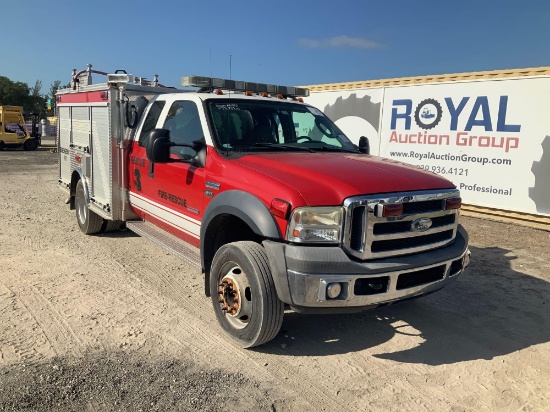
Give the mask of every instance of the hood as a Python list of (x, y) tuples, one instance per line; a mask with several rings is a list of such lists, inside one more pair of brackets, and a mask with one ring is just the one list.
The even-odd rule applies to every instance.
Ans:
[(338, 153), (277, 153), (269, 154), (248, 155), (232, 161), (241, 166), (278, 180), (284, 183), (297, 191), (308, 205), (341, 205), (344, 199), (351, 196), (422, 190), (447, 189), (456, 188), (451, 182), (442, 177), (414, 166), (390, 159), (360, 154)]

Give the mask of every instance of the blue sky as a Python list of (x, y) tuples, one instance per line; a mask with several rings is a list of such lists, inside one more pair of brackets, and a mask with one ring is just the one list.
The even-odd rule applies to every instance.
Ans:
[(91, 62), (94, 69), (111, 72), (118, 68), (149, 79), (157, 73), (162, 84), (178, 87), (180, 76), (194, 74), (228, 78), (230, 74), (233, 79), (292, 85), (316, 84), (447, 73), (545, 66), (550, 65), (550, 0), (448, 1), (292, 0), (265, 1), (258, 0), (158, 1), (65, 1), (14, 0), (1, 2), (2, 40), (0, 44), (0, 75), (32, 85), (38, 79), (43, 82), (42, 92), (46, 93), (54, 79), (69, 83), (71, 68), (84, 69)]

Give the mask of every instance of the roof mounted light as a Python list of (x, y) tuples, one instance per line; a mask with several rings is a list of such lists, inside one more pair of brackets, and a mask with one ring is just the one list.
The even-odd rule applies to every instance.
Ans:
[(113, 83), (122, 84), (133, 83), (135, 80), (133, 75), (124, 73), (117, 73), (113, 74), (107, 74), (108, 79), (108, 83)]
[(267, 93), (274, 96), (280, 94), (286, 97), (305, 97), (309, 96), (309, 89), (305, 88), (299, 88), (291, 86), (284, 86), (233, 80), (215, 78), (200, 76), (185, 76), (181, 78), (181, 83), (183, 86), (198, 87), (203, 91), (212, 91), (217, 88), (232, 91), (238, 91), (242, 92), (247, 91), (260, 94)]
[(214, 87), (212, 83), (213, 79), (209, 77), (193, 76), (186, 76), (181, 78), (181, 83), (183, 86), (204, 87)]

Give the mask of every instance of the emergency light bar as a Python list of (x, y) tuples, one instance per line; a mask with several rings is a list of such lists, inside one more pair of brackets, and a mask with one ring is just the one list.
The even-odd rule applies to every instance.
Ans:
[(202, 89), (207, 89), (211, 90), (216, 89), (220, 89), (234, 91), (249, 91), (255, 93), (266, 93), (274, 95), (280, 94), (284, 96), (301, 97), (307, 97), (310, 93), (309, 89), (290, 86), (284, 86), (267, 84), (241, 81), (198, 76), (185, 76), (181, 78), (181, 84), (184, 86), (198, 87)]

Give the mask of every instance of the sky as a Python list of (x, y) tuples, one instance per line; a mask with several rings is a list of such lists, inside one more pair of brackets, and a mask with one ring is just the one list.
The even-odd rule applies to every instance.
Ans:
[[(55, 80), (69, 84), (72, 69), (83, 70), (89, 62), (97, 70), (108, 72), (124, 69), (133, 75), (150, 79), (156, 74), (163, 85), (180, 87), (180, 76), (199, 75), (285, 85), (307, 85), (450, 73), (550, 66), (550, 1), (546, 0), (473, 0), (414, 0), (373, 1), (369, 0), (277, 0), (210, 0), (196, 1), (178, 0), (135, 1), (0, 0), (2, 39), (0, 46), (0, 76), (34, 85), (36, 80), (42, 81), (42, 94), (46, 94)], [(104, 78), (96, 75), (93, 82), (103, 82)]]

